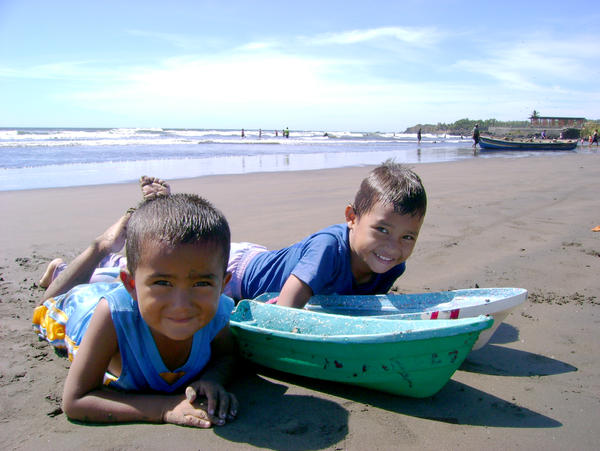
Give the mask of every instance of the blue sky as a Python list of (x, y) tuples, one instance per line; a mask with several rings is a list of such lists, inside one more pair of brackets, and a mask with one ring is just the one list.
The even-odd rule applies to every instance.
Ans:
[(490, 2), (393, 0), (347, 1), (308, 0), (282, 1), (125, 1), (0, 0), (0, 126), (97, 127), (256, 128), (374, 131), (399, 131), (418, 123), (452, 122), (465, 117), (475, 119), (526, 120), (534, 108), (543, 115), (600, 118), (600, 11), (595, 1), (502, 1)]

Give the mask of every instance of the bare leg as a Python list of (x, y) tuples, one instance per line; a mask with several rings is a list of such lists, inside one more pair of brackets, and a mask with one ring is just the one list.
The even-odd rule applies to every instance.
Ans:
[(91, 245), (75, 258), (65, 270), (53, 281), (49, 285), (43, 296), (42, 301), (54, 296), (65, 293), (77, 284), (88, 283), (94, 271), (103, 258), (111, 253), (115, 253), (121, 250), (125, 243), (127, 224), (132, 214), (128, 212), (93, 241)]
[[(139, 180), (143, 198), (145, 200), (151, 200), (160, 197), (166, 196), (170, 194), (170, 187), (168, 183), (163, 180), (157, 178), (144, 175)], [(63, 259), (57, 258), (50, 262), (38, 284), (41, 288), (48, 288), (52, 283), (56, 268), (63, 263)], [(125, 218), (123, 217), (103, 234), (114, 233), (109, 231), (114, 227), (117, 226), (116, 230), (119, 231), (120, 227), (117, 225)], [(117, 243), (118, 248), (110, 252), (118, 252), (124, 245)], [(135, 208), (128, 210), (127, 220)], [(85, 280), (80, 283), (86, 283), (90, 280)], [(125, 235), (125, 227), (121, 231)], [(112, 241), (109, 237), (108, 242)], [(124, 241), (124, 235), (123, 236), (123, 243)], [(110, 243), (108, 246), (111, 247)]]
[(47, 267), (44, 274), (39, 281), (38, 285), (43, 288), (47, 288), (52, 282), (54, 273), (57, 267), (63, 263), (63, 260), (60, 258), (56, 258), (50, 262)]
[(170, 187), (168, 183), (162, 180), (155, 177), (150, 177), (145, 175), (140, 178), (140, 186), (142, 191), (142, 195), (144, 200), (151, 200), (160, 197), (166, 196), (170, 194)]

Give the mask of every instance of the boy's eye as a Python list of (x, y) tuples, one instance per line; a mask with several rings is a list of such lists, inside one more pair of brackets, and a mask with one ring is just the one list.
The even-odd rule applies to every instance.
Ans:
[(382, 233), (388, 234), (389, 232), (387, 228), (383, 227), (376, 227), (376, 231), (377, 230)]
[(410, 235), (407, 235), (403, 236), (403, 239), (408, 240), (414, 240), (415, 238), (414, 236)]
[(198, 281), (194, 283), (194, 286), (197, 287), (204, 287), (213, 285), (208, 281), (204, 281), (204, 280), (202, 281)]
[(171, 283), (169, 281), (165, 280), (157, 280), (153, 282), (154, 285), (165, 286), (171, 286)]

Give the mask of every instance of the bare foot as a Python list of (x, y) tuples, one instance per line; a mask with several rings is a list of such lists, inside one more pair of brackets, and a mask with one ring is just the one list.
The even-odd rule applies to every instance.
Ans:
[(54, 273), (57, 267), (63, 263), (63, 260), (60, 258), (56, 258), (49, 263), (41, 279), (39, 280), (38, 285), (43, 288), (47, 288), (50, 284), (52, 282)]
[(151, 200), (160, 197), (166, 196), (170, 194), (170, 187), (168, 183), (162, 180), (155, 177), (150, 177), (145, 175), (140, 178), (140, 184), (144, 201), (145, 200)]

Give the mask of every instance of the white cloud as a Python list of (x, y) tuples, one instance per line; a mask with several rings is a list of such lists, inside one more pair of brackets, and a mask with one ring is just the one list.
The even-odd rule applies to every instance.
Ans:
[(260, 57), (238, 54), (225, 57), (203, 58), (195, 58), (189, 57), (168, 59), (155, 68), (136, 68), (123, 73), (120, 81), (106, 86), (101, 90), (93, 90), (77, 93), (73, 96), (81, 100), (113, 103), (134, 104), (139, 100), (145, 102), (151, 101), (157, 104), (195, 104), (208, 102), (234, 104), (254, 103), (272, 99), (279, 99), (283, 101), (305, 103), (317, 96), (325, 95), (320, 75), (327, 71), (327, 65), (322, 60), (297, 58), (276, 54), (264, 55)]
[[(402, 68), (406, 59), (385, 57), (385, 74), (370, 53), (352, 52), (352, 59), (341, 58), (337, 52), (310, 56), (301, 53), (306, 47), (295, 47), (293, 38), (286, 43), (266, 40), (250, 42), (236, 48), (203, 55), (189, 55), (157, 60), (153, 66), (122, 66), (94, 61), (79, 61), (39, 65), (18, 69), (0, 67), (0, 76), (72, 80), (80, 83), (63, 84), (52, 93), (57, 102), (70, 105), (75, 109), (107, 112), (131, 120), (153, 119), (155, 125), (189, 126), (190, 121), (207, 126), (224, 126), (255, 121), (257, 127), (289, 118), (295, 127), (322, 128), (353, 122), (355, 129), (397, 129), (420, 122), (434, 121), (451, 122), (462, 117), (510, 119), (525, 119), (534, 108), (549, 114), (584, 116), (599, 100), (599, 95), (579, 87), (577, 81), (591, 79), (598, 67), (596, 63), (598, 38), (583, 37), (560, 40), (537, 36), (525, 42), (475, 43), (481, 56), (439, 68), (439, 58), (415, 58), (413, 72), (427, 73), (427, 77), (410, 78)], [(424, 45), (436, 46), (443, 53), (443, 33), (431, 28), (382, 27), (373, 29), (331, 33), (304, 39), (301, 44), (321, 45), (319, 52), (327, 49), (324, 44), (357, 45), (365, 43), (409, 48), (409, 53)], [(192, 42), (173, 35), (138, 32), (138, 35), (169, 40), (182, 47)]]
[[(499, 60), (490, 73), (503, 84), (491, 84), (485, 80), (474, 81), (470, 79), (463, 82), (382, 80), (365, 75), (361, 77), (347, 77), (365, 61), (330, 58), (305, 57), (288, 53), (283, 54), (261, 50), (257, 52), (241, 52), (209, 57), (181, 57), (168, 59), (152, 67), (127, 68), (103, 86), (60, 95), (67, 101), (77, 103), (83, 108), (115, 112), (131, 117), (160, 117), (186, 124), (192, 119), (211, 126), (220, 118), (222, 124), (230, 124), (255, 122), (256, 127), (277, 123), (278, 118), (290, 118), (295, 127), (326, 128), (335, 122), (342, 128), (344, 123), (354, 122), (356, 128), (394, 129), (429, 120), (451, 122), (462, 117), (505, 119), (525, 119), (532, 109), (542, 110), (545, 114), (584, 115), (574, 110), (553, 111), (560, 99), (568, 97), (575, 107), (584, 108), (591, 102), (590, 97), (553, 82), (545, 90), (530, 84), (534, 89), (525, 90), (528, 78), (516, 71), (501, 71), (502, 63), (508, 61), (508, 54)], [(476, 70), (464, 61), (462, 69)]]
[(597, 37), (588, 35), (559, 39), (546, 36), (535, 36), (526, 41), (516, 42), (507, 42), (491, 45), (484, 49), (483, 56), (473, 59), (466, 59), (458, 61), (453, 67), (475, 73), (483, 74), (497, 80), (513, 89), (524, 90), (547, 90), (558, 82), (577, 83), (589, 82), (598, 76), (597, 59), (599, 55), (600, 41)]
[(22, 79), (82, 81), (101, 81), (103, 82), (119, 78), (119, 69), (109, 68), (105, 65), (99, 65), (94, 61), (63, 61), (58, 62), (22, 67), (18, 68), (0, 67), (0, 77), (6, 77)]
[(406, 27), (382, 27), (370, 29), (354, 30), (335, 33), (324, 33), (311, 38), (305, 38), (306, 42), (317, 45), (334, 44), (347, 45), (381, 40), (384, 39), (392, 39), (407, 44), (418, 47), (425, 47), (433, 45), (440, 41), (444, 35), (433, 27), (420, 28)]
[(238, 47), (238, 50), (243, 51), (251, 51), (264, 50), (278, 46), (273, 43), (265, 42), (251, 42)]

